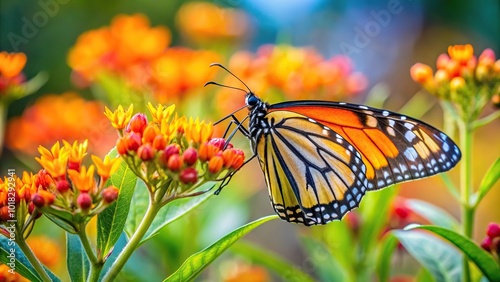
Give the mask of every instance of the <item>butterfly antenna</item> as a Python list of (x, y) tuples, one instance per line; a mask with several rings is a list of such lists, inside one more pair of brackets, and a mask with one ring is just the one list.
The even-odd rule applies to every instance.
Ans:
[(211, 66), (210, 67), (216, 66), (221, 68), (223, 69), (234, 77), (239, 81), (247, 88), (248, 92), (252, 92), (251, 90), (240, 78), (230, 71), (225, 67), (219, 63), (213, 63), (209, 65)]
[(242, 92), (246, 93), (248, 92), (243, 89), (231, 86), (221, 84), (216, 82), (211, 81), (204, 84), (204, 88), (205, 87), (208, 85), (216, 85), (222, 87), (238, 90), (242, 91)]

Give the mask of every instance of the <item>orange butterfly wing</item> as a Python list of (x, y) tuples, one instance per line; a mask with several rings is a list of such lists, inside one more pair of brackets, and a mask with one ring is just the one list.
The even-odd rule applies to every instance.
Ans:
[(362, 157), (362, 161), (366, 166), (366, 177), (369, 181), (367, 189), (372, 190), (379, 189), (395, 183), (429, 176), (451, 169), (462, 157), (459, 149), (454, 142), (443, 133), (435, 128), (421, 121), (388, 111), (352, 104), (315, 101), (295, 101), (270, 105), (268, 110), (269, 114), (275, 111), (287, 111), (299, 114), (325, 126), (341, 136), (356, 148)]

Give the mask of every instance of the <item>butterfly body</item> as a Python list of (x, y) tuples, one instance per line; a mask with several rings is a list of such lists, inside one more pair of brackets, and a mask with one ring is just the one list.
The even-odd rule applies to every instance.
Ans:
[(325, 224), (333, 220), (339, 220), (349, 211), (358, 206), (366, 191), (376, 190), (401, 182), (425, 177), (451, 169), (461, 158), (460, 151), (450, 138), (435, 128), (420, 121), (396, 113), (354, 104), (319, 101), (294, 101), (269, 105), (250, 92), (246, 95), (246, 103), (249, 110), (249, 135), (254, 153), (258, 158), (265, 177), (271, 201), (277, 214), (286, 221), (308, 225)]

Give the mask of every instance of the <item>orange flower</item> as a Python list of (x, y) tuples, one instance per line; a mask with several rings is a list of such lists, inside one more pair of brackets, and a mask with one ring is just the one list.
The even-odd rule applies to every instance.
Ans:
[(410, 70), (410, 74), (413, 80), (419, 83), (423, 84), (429, 82), (433, 77), (433, 71), (431, 67), (425, 64), (420, 63), (416, 63), (416, 64), (412, 66)]
[(14, 78), (16, 76), (20, 74), (25, 65), (27, 61), (27, 56), (23, 53), (8, 53), (3, 50), (0, 54), (0, 77), (4, 77), (8, 79)]
[(39, 151), (41, 155), (40, 159), (37, 157), (35, 158), (46, 171), (54, 178), (64, 178), (66, 174), (67, 168), (67, 164), (69, 156), (69, 149), (66, 147), (60, 148), (59, 142), (58, 142), (52, 146), (51, 151), (48, 150), (42, 146), (39, 147)]
[(191, 2), (183, 5), (178, 12), (176, 19), (180, 31), (189, 39), (193, 41), (202, 43), (207, 42), (213, 42), (213, 40), (219, 40), (228, 39), (233, 40), (242, 38), (248, 33), (249, 27), (247, 15), (241, 10), (229, 8), (222, 8), (211, 3), (203, 2)]
[(471, 44), (468, 44), (464, 45), (459, 45), (449, 46), (448, 49), (448, 53), (451, 59), (455, 60), (461, 64), (466, 64), (466, 62), (470, 60), (474, 55), (474, 50)]
[(11, 282), (26, 282), (30, 281), (22, 276), (16, 272), (12, 273), (11, 271), (10, 273), (10, 267), (5, 264), (0, 264), (0, 281)]
[(68, 173), (69, 177), (71, 180), (73, 184), (80, 192), (84, 192), (85, 193), (91, 191), (95, 187), (95, 183), (94, 174), (95, 169), (94, 165), (92, 165), (87, 169), (84, 165), (79, 172), (74, 170), (69, 170)]
[(131, 104), (127, 110), (124, 110), (122, 106), (120, 104), (117, 109), (113, 112), (106, 107), (105, 108), (105, 115), (111, 122), (112, 126), (116, 129), (120, 130), (124, 128), (130, 120), (132, 116), (133, 110), (133, 104)]
[(97, 101), (87, 101), (78, 96), (77, 94), (68, 92), (61, 95), (47, 95), (40, 98), (31, 106), (25, 110), (22, 116), (13, 118), (9, 122), (7, 126), (6, 139), (6, 146), (11, 149), (30, 155), (36, 154), (38, 145), (46, 146), (51, 146), (58, 140), (66, 140), (69, 142), (88, 139), (92, 152), (98, 155), (104, 155), (115, 145), (116, 139), (116, 134), (106, 118), (102, 112), (104, 105)]
[(124, 75), (140, 75), (141, 72), (133, 71), (144, 61), (149, 60), (160, 55), (169, 44), (171, 39), (170, 31), (164, 27), (157, 27), (153, 28), (149, 26), (149, 21), (144, 15), (138, 14), (133, 15), (119, 15), (114, 18), (110, 26), (86, 32), (79, 37), (76, 44), (70, 51), (68, 57), (68, 63), (70, 67), (85, 79), (91, 81), (104, 70), (111, 71), (117, 71)]
[(58, 244), (53, 240), (46, 236), (42, 235), (32, 236), (27, 239), (27, 242), (30, 247), (35, 255), (40, 261), (44, 265), (50, 268), (57, 266), (61, 262), (62, 254), (61, 250)]
[(75, 140), (72, 146), (69, 142), (63, 140), (64, 146), (68, 149), (69, 155), (69, 161), (70, 169), (73, 169), (78, 170), (81, 164), (83, 159), (87, 153), (88, 141), (89, 140), (85, 140), (83, 143), (79, 143)]

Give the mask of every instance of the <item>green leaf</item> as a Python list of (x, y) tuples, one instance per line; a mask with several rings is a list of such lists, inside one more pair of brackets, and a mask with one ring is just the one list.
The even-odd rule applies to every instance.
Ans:
[(390, 232), (385, 235), (380, 243), (380, 249), (378, 255), (376, 268), (378, 276), (378, 281), (389, 281), (389, 277), (391, 276), (391, 268), (392, 254), (397, 246), (398, 242), (395, 236)]
[(266, 222), (279, 217), (275, 215), (264, 217), (245, 225), (231, 232), (207, 248), (191, 256), (170, 276), (165, 281), (189, 281), (201, 273), (201, 271), (211, 263), (228, 248), (241, 238), (257, 227)]
[(435, 226), (418, 226), (414, 228), (427, 230), (439, 235), (460, 249), (479, 269), (490, 281), (500, 281), (500, 267), (492, 256), (481, 248), (471, 240), (453, 231), (439, 227)]
[(230, 248), (230, 251), (235, 253), (250, 260), (254, 263), (261, 265), (273, 271), (280, 276), (283, 281), (297, 280), (298, 281), (314, 281), (314, 279), (293, 265), (289, 262), (267, 250), (265, 250), (257, 246), (247, 242), (239, 241)]
[[(41, 277), (38, 274), (22, 251), (16, 244), (15, 240), (11, 240), (3, 236), (0, 236), (0, 262), (9, 266), (10, 268), (14, 267), (16, 272), (31, 281), (42, 281)], [(61, 280), (56, 276), (48, 269), (44, 267), (47, 273), (53, 281), (57, 282)]]
[(398, 238), (401, 243), (405, 248), (422, 266), (426, 268), (437, 281), (461, 281), (462, 259), (460, 252), (448, 244), (428, 233), (415, 230), (407, 231), (399, 230), (395, 230), (391, 232)]
[(44, 213), (44, 217), (45, 216), (54, 223), (69, 233), (74, 234), (78, 233), (77, 232), (74, 226), (72, 221), (73, 217), (69, 212), (63, 211), (58, 211), (52, 208), (51, 213)]
[[(123, 231), (129, 211), (137, 180), (137, 177), (129, 168), (125, 161), (122, 161), (117, 171), (110, 178), (106, 184), (106, 186), (112, 185), (118, 188), (120, 192), (116, 201), (98, 215), (97, 232), (97, 243), (98, 249), (103, 256), (107, 256), (110, 250), (111, 250)], [(118, 155), (115, 148), (108, 155), (113, 158)]]
[(67, 265), (70, 276), (71, 281), (74, 282), (80, 281), (85, 282), (87, 279), (90, 269), (90, 263), (81, 243), (80, 238), (76, 235), (66, 233), (67, 253)]
[(498, 180), (500, 177), (500, 156), (491, 166), (485, 174), (482, 180), (474, 202), (474, 206), (478, 205), (480, 202)]
[[(319, 241), (309, 237), (302, 237), (301, 239), (303, 247), (304, 247), (308, 255), (308, 260), (311, 262), (320, 281), (348, 281), (349, 276), (348, 272), (344, 269), (340, 263), (329, 251), (324, 244)], [(294, 276), (290, 276), (287, 278), (294, 278), (292, 279), (283, 279), (286, 281), (294, 280), (297, 279), (297, 281), (306, 281), (303, 279), (298, 279), (294, 272)]]
[(416, 281), (419, 282), (434, 282), (436, 281), (432, 275), (424, 268), (421, 268), (418, 272), (416, 276)]
[[(198, 196), (178, 199), (173, 201), (162, 207), (156, 216), (148, 230), (142, 239), (141, 244), (148, 240), (155, 235), (165, 226), (196, 208), (213, 195), (210, 191)], [(144, 189), (137, 187), (130, 210), (129, 216), (126, 223), (125, 231), (129, 238), (130, 238), (140, 223), (148, 206), (149, 200), (149, 196)], [(200, 191), (207, 190), (215, 184), (212, 182), (207, 182), (195, 190)]]
[(455, 218), (454, 218), (448, 213), (444, 210), (436, 206), (424, 201), (413, 199), (406, 199), (404, 204), (408, 207), (413, 211), (426, 219), (431, 223), (442, 227), (454, 230), (458, 230), (459, 224)]

